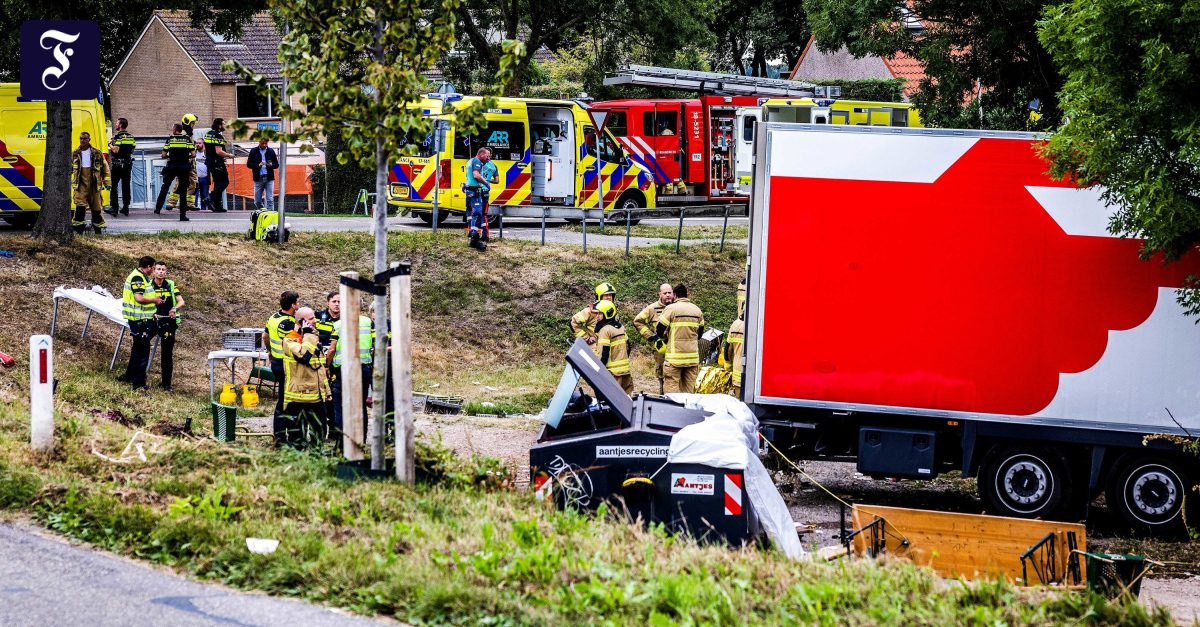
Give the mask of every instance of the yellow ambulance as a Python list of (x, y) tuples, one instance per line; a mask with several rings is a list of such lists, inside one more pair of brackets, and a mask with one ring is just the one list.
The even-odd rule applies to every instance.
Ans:
[[(18, 83), (0, 83), (0, 218), (13, 225), (24, 227), (33, 226), (41, 207), (47, 127), (45, 102), (21, 100)], [(72, 119), (71, 146), (77, 146), (79, 132), (88, 131), (92, 139), (92, 145), (106, 151), (109, 137), (104, 110), (100, 100), (72, 100)], [(105, 205), (109, 203), (109, 191), (102, 191), (102, 198)]]
[[(407, 209), (427, 223), (432, 223), (432, 201), (436, 194), (439, 206), (439, 223), (450, 213), (463, 214), (466, 210), (466, 165), (480, 147), (491, 147), (500, 182), (492, 186), (489, 203), (494, 206), (540, 205), (591, 208), (600, 207), (602, 189), (604, 211), (615, 211), (654, 207), (656, 198), (652, 174), (629, 158), (607, 130), (597, 133), (596, 125), (583, 104), (564, 100), (498, 98), (496, 105), (485, 113), (486, 125), (473, 135), (457, 132), (454, 122), (455, 112), (476, 102), (480, 98), (453, 94), (435, 94), (419, 103), (423, 114), (441, 121), (446, 128), (440, 151), (435, 133), (411, 140), (418, 145), (417, 156), (402, 158), (389, 169), (388, 202)], [(597, 180), (597, 157), (600, 162), (600, 176)]]

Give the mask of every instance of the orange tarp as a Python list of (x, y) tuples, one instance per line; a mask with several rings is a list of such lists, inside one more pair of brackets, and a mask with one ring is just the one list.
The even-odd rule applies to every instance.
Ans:
[[(287, 167), (287, 178), (286, 182), (288, 195), (310, 195), (312, 191), (312, 186), (309, 179), (315, 164), (309, 163), (295, 163), (296, 159), (290, 155)], [(252, 198), (254, 194), (254, 185), (251, 171), (245, 167), (245, 158), (231, 159), (229, 164), (230, 174), (230, 184), (227, 192), (235, 195)], [(278, 170), (276, 176), (276, 183), (278, 186)], [(279, 191), (277, 187), (274, 193), (278, 194)]]

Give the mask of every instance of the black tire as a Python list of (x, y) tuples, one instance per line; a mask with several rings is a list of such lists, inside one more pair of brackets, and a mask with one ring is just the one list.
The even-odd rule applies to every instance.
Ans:
[(1068, 489), (1072, 484), (1067, 464), (1061, 456), (1048, 450), (1032, 445), (1013, 444), (999, 446), (988, 454), (981, 465), (978, 480), (978, 491), (990, 510), (998, 515), (1025, 518), (1053, 519), (1061, 514), (1068, 501)]
[(1119, 461), (1107, 484), (1105, 494), (1109, 509), (1135, 530), (1156, 535), (1169, 535), (1182, 531), (1186, 514), (1196, 511), (1195, 502), (1200, 499), (1200, 494), (1190, 491), (1193, 485), (1188, 469), (1179, 461), (1166, 457), (1142, 454), (1128, 457)]
[[(644, 196), (636, 192), (625, 192), (618, 200), (615, 206), (610, 208), (608, 222), (615, 225), (624, 225), (626, 222), (626, 212), (637, 209), (644, 208), (646, 204)], [(641, 219), (635, 214), (629, 221), (629, 225), (636, 225), (640, 223)]]
[[(427, 226), (433, 226), (433, 216), (432, 211), (427, 212), (421, 211), (412, 211), (413, 215), (422, 221)], [(438, 214), (438, 225), (441, 226), (447, 219), (449, 212), (439, 209)]]

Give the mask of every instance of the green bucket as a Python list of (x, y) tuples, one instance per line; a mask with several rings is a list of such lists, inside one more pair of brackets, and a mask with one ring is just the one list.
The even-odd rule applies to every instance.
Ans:
[(220, 441), (227, 442), (233, 442), (236, 437), (237, 406), (225, 405), (212, 401), (213, 433), (215, 438)]

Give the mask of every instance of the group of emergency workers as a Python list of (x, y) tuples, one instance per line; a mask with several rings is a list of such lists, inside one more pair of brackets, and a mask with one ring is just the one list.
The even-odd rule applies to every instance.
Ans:
[[(301, 306), (299, 293), (287, 290), (279, 296), (279, 309), (266, 320), (263, 340), (269, 351), (271, 372), (279, 386), (273, 420), (273, 429), (277, 445), (296, 445), (300, 438), (299, 418), (306, 413), (317, 417), (326, 426), (328, 434), (339, 437), (343, 429), (341, 377), (342, 366), (345, 361), (341, 312), (341, 295), (336, 291), (326, 294), (326, 308), (318, 312), (312, 306)], [(371, 318), (364, 314), (358, 320), (358, 352), (363, 381), (362, 406), (363, 433), (366, 427), (367, 384), (373, 376), (375, 332)]]
[[(658, 299), (644, 307), (633, 320), (634, 328), (652, 348), (659, 394), (676, 392), (691, 393), (695, 391), (700, 367), (699, 341), (704, 332), (705, 320), (702, 310), (689, 299), (686, 284), (673, 285), (665, 283), (659, 287)], [(595, 286), (596, 300), (573, 315), (569, 322), (573, 334), (597, 350), (601, 361), (626, 392), (632, 395), (634, 387), (630, 364), (631, 353), (625, 328), (620, 321), (615, 300), (616, 287), (606, 282)], [(743, 326), (741, 302), (739, 298), (739, 319), (731, 326), (726, 345), (726, 360), (733, 365), (732, 379), (735, 386), (734, 395), (740, 395)]]
[(155, 336), (160, 338), (159, 347), (161, 370), (160, 387), (167, 392), (173, 391), (172, 381), (173, 369), (173, 350), (185, 300), (174, 280), (168, 277), (167, 262), (145, 255), (138, 261), (138, 267), (125, 278), (122, 295), (122, 310), (133, 344), (128, 364), (124, 373), (117, 377), (118, 381), (130, 384), (135, 391), (148, 391), (147, 379), (152, 341)]
[[(110, 205), (102, 211), (109, 216), (129, 216), (133, 155), (138, 140), (128, 131), (129, 121), (123, 117), (116, 120), (115, 133), (109, 142), (107, 155), (91, 145), (90, 133), (80, 132), (79, 146), (72, 154), (72, 186), (75, 208), (72, 218), (72, 227), (81, 234), (88, 228), (86, 212), (91, 211), (91, 229), (99, 235), (107, 225), (101, 213), (103, 203), (101, 191), (111, 189)], [(169, 209), (178, 204), (180, 221), (190, 221), (186, 214), (198, 191), (196, 151), (203, 153), (209, 179), (212, 183), (209, 208), (212, 212), (225, 212), (222, 201), (229, 182), (226, 159), (232, 159), (231, 146), (224, 136), (225, 124), (223, 118), (215, 118), (210, 129), (201, 140), (194, 139), (194, 128), (198, 120), (195, 114), (182, 115), (181, 122), (173, 125), (172, 133), (163, 146), (161, 155), (167, 162), (162, 171), (163, 182), (157, 198), (154, 213), (160, 215), (165, 205)], [(169, 190), (175, 181), (175, 191)]]

